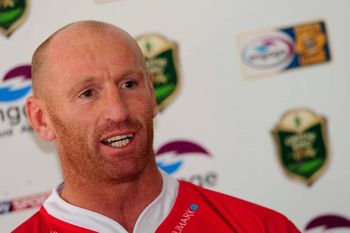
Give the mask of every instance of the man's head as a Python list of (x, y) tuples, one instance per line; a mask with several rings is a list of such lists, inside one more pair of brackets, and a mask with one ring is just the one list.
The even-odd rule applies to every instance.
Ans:
[(60, 156), (65, 177), (70, 176), (77, 176), (92, 180), (125, 180), (142, 173), (145, 169), (154, 168), (155, 164), (152, 148), (153, 140), (153, 118), (156, 114), (156, 106), (151, 77), (147, 71), (142, 53), (133, 38), (124, 31), (112, 25), (94, 21), (83, 21), (68, 25), (55, 33), (39, 46), (33, 57), (32, 64), (32, 75), (34, 96), (27, 99), (27, 114), (35, 130), (43, 140), (55, 141)]

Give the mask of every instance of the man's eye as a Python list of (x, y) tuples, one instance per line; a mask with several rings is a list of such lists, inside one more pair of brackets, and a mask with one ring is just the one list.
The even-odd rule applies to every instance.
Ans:
[(80, 98), (81, 97), (85, 98), (90, 97), (94, 95), (94, 91), (92, 89), (88, 89), (90, 90), (87, 90), (80, 94)]
[(124, 84), (120, 87), (128, 89), (133, 88), (137, 86), (137, 82), (130, 80), (131, 81), (127, 81), (124, 83), (122, 83)]

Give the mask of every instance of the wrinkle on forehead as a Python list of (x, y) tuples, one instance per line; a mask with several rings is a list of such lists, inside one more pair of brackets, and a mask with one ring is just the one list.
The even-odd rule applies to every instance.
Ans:
[[(136, 42), (127, 32), (113, 25), (101, 22), (93, 21), (81, 21), (70, 24), (64, 27), (53, 34), (38, 47), (33, 56), (32, 63), (32, 73), (33, 89), (34, 93), (37, 97), (47, 99), (48, 96), (47, 89), (50, 84), (50, 71), (53, 65), (58, 66), (63, 62), (70, 58), (71, 53), (77, 53), (87, 55), (89, 51), (98, 51), (100, 50), (107, 51), (111, 45), (117, 51), (126, 48), (136, 55), (138, 62), (144, 67), (146, 67), (143, 55)], [(60, 68), (64, 71), (64, 67)]]

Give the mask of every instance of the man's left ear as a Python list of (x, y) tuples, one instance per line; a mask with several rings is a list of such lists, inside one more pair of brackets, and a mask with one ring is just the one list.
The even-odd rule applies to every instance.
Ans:
[(147, 78), (149, 90), (151, 95), (152, 103), (153, 112), (153, 116), (154, 118), (157, 114), (157, 105), (155, 93), (153, 83), (153, 77), (152, 75), (148, 70), (147, 74)]

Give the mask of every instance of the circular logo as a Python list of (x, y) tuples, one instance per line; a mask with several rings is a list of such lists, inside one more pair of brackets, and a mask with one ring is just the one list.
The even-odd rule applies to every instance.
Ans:
[(287, 35), (283, 33), (272, 33), (257, 38), (253, 40), (244, 47), (242, 54), (242, 58), (245, 64), (252, 68), (257, 69), (273, 69), (278, 68), (282, 69), (286, 67), (290, 64), (293, 59), (294, 55), (293, 46), (293, 42), (291, 38)]
[(190, 207), (191, 210), (195, 211), (199, 209), (199, 208), (198, 204), (191, 204)]

